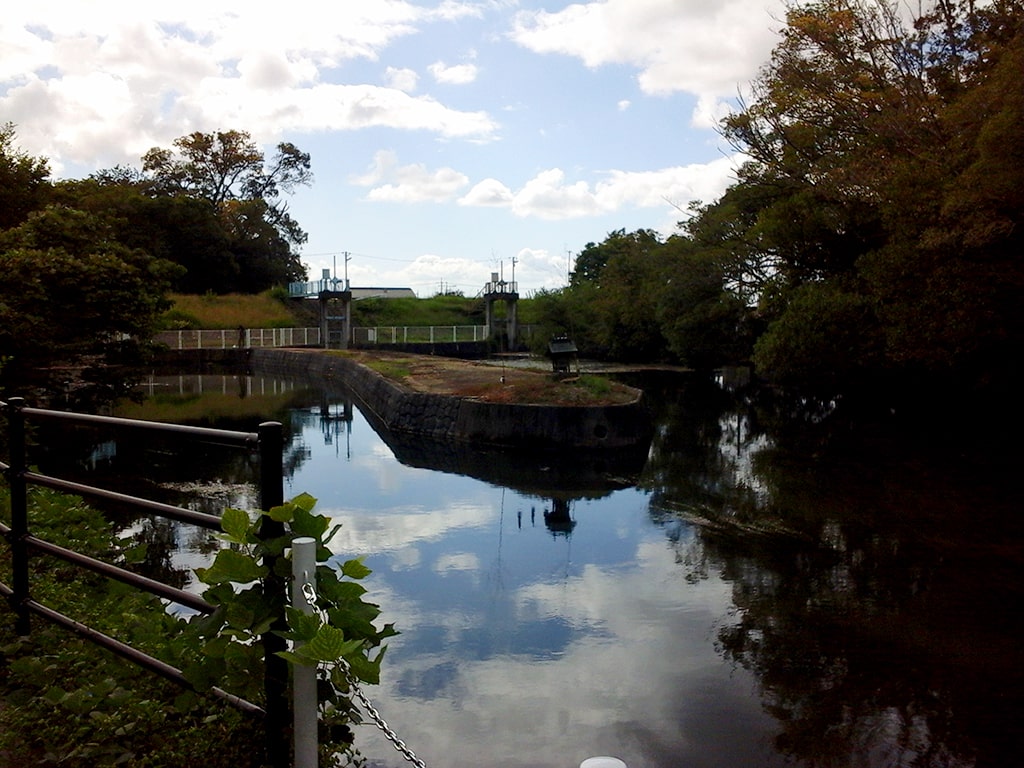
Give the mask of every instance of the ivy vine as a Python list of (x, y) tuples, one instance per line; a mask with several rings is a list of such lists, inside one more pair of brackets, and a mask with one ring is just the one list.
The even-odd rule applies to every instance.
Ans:
[[(284, 638), (292, 648), (278, 654), (292, 664), (316, 667), (321, 747), (330, 752), (347, 751), (350, 763), (358, 759), (349, 725), (361, 722), (361, 715), (351, 702), (351, 679), (372, 685), (379, 682), (384, 640), (398, 634), (391, 623), (378, 630), (374, 623), (380, 615), (380, 607), (363, 599), (366, 589), (359, 582), (371, 573), (359, 557), (337, 565), (329, 564), (335, 557), (326, 545), (341, 526), (330, 527), (330, 518), (313, 512), (317, 499), (303, 493), (280, 506), (253, 514), (237, 509), (226, 509), (222, 516), (222, 537), (229, 545), (219, 551), (210, 567), (195, 569), (199, 580), (208, 586), (202, 597), (217, 608), (212, 614), (181, 619), (186, 626), (175, 642), (178, 660), (188, 680), (198, 691), (217, 686), (257, 703), (263, 701), (263, 650), (259, 638), (270, 631)], [(291, 579), (290, 545), (294, 538), (311, 537), (316, 543), (315, 612), (308, 615), (286, 603), (286, 589), (264, 589), (266, 576), (276, 577), (281, 585)], [(268, 537), (267, 530), (280, 532)]]

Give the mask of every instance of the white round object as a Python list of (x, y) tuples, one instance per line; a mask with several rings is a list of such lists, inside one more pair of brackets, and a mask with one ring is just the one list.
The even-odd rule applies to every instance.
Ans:
[(581, 763), (579, 768), (627, 768), (626, 763), (619, 759), (614, 757), (604, 756), (599, 756), (586, 759)]

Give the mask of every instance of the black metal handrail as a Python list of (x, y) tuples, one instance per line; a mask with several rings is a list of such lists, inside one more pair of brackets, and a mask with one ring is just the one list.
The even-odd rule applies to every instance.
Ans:
[[(260, 424), (257, 433), (241, 432), (26, 407), (23, 398), (12, 398), (7, 402), (0, 401), (0, 408), (8, 412), (9, 462), (0, 462), (0, 469), (8, 475), (11, 501), (11, 526), (0, 523), (0, 532), (11, 544), (12, 585), (0, 584), (0, 596), (7, 598), (15, 614), (15, 629), (20, 636), (29, 636), (31, 628), (30, 615), (34, 614), (63, 627), (149, 671), (186, 688), (193, 688), (180, 670), (35, 601), (30, 597), (30, 551), (58, 558), (200, 612), (212, 612), (215, 607), (198, 596), (33, 536), (29, 527), (27, 489), (30, 484), (90, 498), (105, 500), (177, 521), (212, 529), (220, 529), (220, 517), (30, 471), (26, 465), (26, 420), (56, 420), (121, 429), (146, 430), (175, 435), (204, 442), (258, 450), (260, 458), (259, 495), (263, 510), (283, 504), (283, 450), (282, 427), (277, 421)], [(284, 640), (269, 632), (262, 637), (265, 657), (265, 709), (216, 687), (207, 692), (246, 712), (264, 718), (268, 759), (273, 768), (286, 768), (289, 759), (287, 679), (287, 663), (275, 654), (284, 648)], [(274, 574), (273, 562), (265, 562), (271, 572), (264, 585), (266, 591), (283, 591), (286, 585)], [(282, 525), (266, 521), (260, 535), (270, 537), (282, 534)]]

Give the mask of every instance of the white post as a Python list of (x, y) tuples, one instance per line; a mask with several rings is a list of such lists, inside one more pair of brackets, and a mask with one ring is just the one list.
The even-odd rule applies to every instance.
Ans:
[[(316, 668), (293, 664), (294, 768), (317, 768), (318, 760), (318, 708), (316, 678)], [(316, 550), (316, 540), (310, 537), (300, 537), (292, 541), (292, 566), (293, 572), (292, 595), (292, 605), (308, 615), (313, 613), (314, 607), (308, 601), (303, 591), (303, 585), (308, 582), (315, 588)]]

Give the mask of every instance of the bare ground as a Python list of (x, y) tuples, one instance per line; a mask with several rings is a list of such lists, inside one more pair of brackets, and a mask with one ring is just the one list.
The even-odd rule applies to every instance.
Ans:
[(608, 379), (587, 374), (556, 379), (550, 371), (510, 364), (505, 365), (491, 361), (487, 363), (432, 356), (385, 352), (347, 351), (344, 356), (377, 371), (388, 378), (415, 391), (471, 398), (487, 402), (556, 405), (612, 405), (633, 402), (639, 395), (639, 391)]

